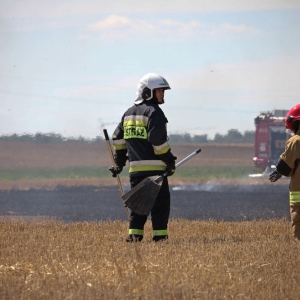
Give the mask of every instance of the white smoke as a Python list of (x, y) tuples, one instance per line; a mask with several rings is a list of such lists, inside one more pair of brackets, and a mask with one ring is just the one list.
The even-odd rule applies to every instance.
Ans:
[[(213, 180), (211, 180), (206, 183), (197, 185), (198, 184), (186, 185), (180, 185), (172, 187), (173, 192), (174, 191), (188, 191), (211, 192), (219, 192), (240, 193), (244, 193), (263, 192), (269, 189), (271, 185), (267, 184), (254, 184), (256, 183), (250, 184), (220, 184)], [(288, 186), (286, 185), (282, 185), (278, 187), (276, 185), (276, 188), (285, 188)], [(275, 186), (272, 185), (272, 187), (275, 191)]]

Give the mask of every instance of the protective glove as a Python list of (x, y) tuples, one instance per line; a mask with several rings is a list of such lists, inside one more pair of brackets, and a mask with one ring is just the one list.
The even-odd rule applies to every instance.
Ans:
[(175, 166), (175, 160), (178, 158), (172, 154), (170, 150), (168, 152), (159, 156), (162, 161), (167, 165), (166, 172), (167, 170), (167, 176), (172, 176), (175, 172), (176, 167)]
[(175, 168), (175, 163), (171, 165), (167, 165), (166, 172), (167, 172), (167, 176), (171, 176), (175, 173), (176, 167)]
[(275, 170), (269, 175), (269, 179), (271, 182), (275, 182), (282, 177), (282, 173), (281, 175), (277, 170)]
[(116, 168), (113, 166), (108, 169), (112, 172), (112, 177), (115, 177), (122, 172), (123, 168), (122, 166), (117, 166)]
[(170, 150), (167, 153), (159, 155), (159, 158), (165, 163), (167, 164), (165, 165), (174, 164), (175, 164), (175, 160), (178, 158), (172, 154)]
[(118, 152), (114, 154), (114, 160), (116, 164), (119, 168), (123, 168), (126, 164), (127, 159), (128, 161), (128, 156), (126, 155), (127, 154), (121, 151), (118, 151)]

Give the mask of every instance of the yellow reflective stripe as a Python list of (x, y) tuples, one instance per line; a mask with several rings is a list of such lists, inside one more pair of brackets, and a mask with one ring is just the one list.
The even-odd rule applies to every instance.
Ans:
[(118, 145), (126, 143), (125, 142), (125, 140), (123, 139), (115, 139), (112, 141), (114, 145)]
[(148, 117), (141, 115), (129, 115), (131, 116), (127, 116), (124, 118), (123, 125), (124, 127), (129, 126), (136, 126), (147, 127), (148, 123)]
[(164, 171), (166, 170), (166, 166), (165, 163), (160, 160), (143, 160), (139, 161), (134, 161), (130, 162), (129, 170), (130, 174), (131, 172), (150, 171)]
[(164, 236), (168, 235), (168, 230), (153, 230), (153, 236)]
[(290, 203), (300, 203), (300, 192), (290, 191)]
[(118, 150), (127, 149), (126, 143), (124, 139), (119, 139), (121, 140), (114, 140), (112, 141), (114, 150)]
[(129, 234), (142, 235), (144, 235), (144, 230), (138, 229), (129, 229)]
[(126, 144), (121, 144), (123, 145), (113, 145), (114, 150), (120, 150), (127, 149), (127, 148)]
[(168, 142), (165, 143), (161, 145), (157, 146), (154, 146), (153, 144), (154, 153), (157, 155), (165, 154), (170, 148), (169, 144), (168, 143)]
[(136, 167), (130, 167), (129, 169), (129, 173), (145, 171), (164, 171), (166, 170), (166, 166), (140, 166)]
[(166, 166), (166, 165), (163, 161), (159, 160), (140, 160), (138, 161), (132, 161), (130, 162), (130, 166), (134, 167), (137, 166), (143, 166), (147, 165), (158, 166)]
[(147, 127), (147, 123), (143, 122), (145, 121), (139, 120), (127, 120), (129, 121), (124, 121), (123, 126), (125, 127), (132, 126)]

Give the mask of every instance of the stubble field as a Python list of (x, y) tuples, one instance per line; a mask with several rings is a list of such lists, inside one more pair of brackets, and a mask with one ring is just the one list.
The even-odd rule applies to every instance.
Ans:
[(155, 243), (151, 241), (149, 223), (146, 227), (147, 234), (144, 241), (140, 243), (128, 244), (124, 242), (123, 236), (127, 226), (124, 222), (89, 222), (66, 224), (53, 221), (22, 222), (18, 221), (1, 222), (0, 299), (216, 299), (299, 299), (299, 274), (298, 269), (300, 244), (292, 239), (289, 230), (289, 223), (285, 220), (278, 220), (243, 222), (191, 221), (178, 219), (170, 222), (172, 237), (169, 241)]
[[(146, 223), (144, 240), (140, 243), (128, 244), (124, 242), (128, 228), (125, 211), (121, 204), (115, 179), (111, 178), (107, 170), (111, 164), (106, 144), (91, 145), (74, 143), (64, 144), (43, 144), (0, 142), (0, 169), (2, 173), (0, 181), (0, 299), (298, 299), (300, 293), (298, 272), (300, 243), (292, 237), (288, 209), (288, 179), (272, 185), (264, 178), (249, 178), (246, 172), (256, 172), (252, 167), (253, 145), (232, 146), (200, 145), (174, 145), (171, 150), (180, 160), (200, 146), (202, 152), (177, 171), (170, 179), (172, 200), (171, 217), (169, 227), (170, 237), (168, 241), (155, 243), (151, 240), (151, 221)], [(125, 189), (128, 189), (126, 173), (121, 176)], [(68, 172), (75, 172), (71, 177)], [(244, 174), (240, 179), (237, 174)]]

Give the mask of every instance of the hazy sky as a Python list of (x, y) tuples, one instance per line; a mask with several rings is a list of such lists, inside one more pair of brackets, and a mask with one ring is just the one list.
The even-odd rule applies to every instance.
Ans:
[(126, 0), (115, 1), (83, 0), (72, 1), (58, 0), (0, 0), (0, 135), (15, 133), (59, 133), (67, 137), (80, 135), (91, 138), (101, 135), (104, 125), (111, 134), (126, 109), (133, 104), (139, 79), (146, 73), (155, 72), (165, 77), (173, 89), (165, 93), (165, 103), (162, 107), (169, 121), (168, 132), (173, 133), (208, 134), (211, 138), (216, 133), (226, 133), (229, 129), (254, 130), (254, 117), (261, 111), (277, 109), (288, 109), (300, 102), (300, 0), (204, 0), (192, 1), (184, 0), (144, 1)]

